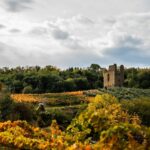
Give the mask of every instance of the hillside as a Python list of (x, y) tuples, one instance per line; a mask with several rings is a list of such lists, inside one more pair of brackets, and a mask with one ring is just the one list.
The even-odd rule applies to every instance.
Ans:
[(93, 101), (89, 103), (87, 108), (72, 120), (71, 124), (64, 131), (60, 130), (59, 126), (57, 125), (56, 121), (52, 121), (52, 123), (50, 127), (46, 129), (41, 129), (30, 125), (24, 121), (18, 121), (12, 122), (8, 121), (6, 122), (0, 123), (0, 143), (8, 147), (13, 148), (39, 150), (63, 150), (61, 149), (68, 150), (93, 150), (106, 149), (110, 150), (131, 149), (145, 150), (150, 148), (150, 132), (149, 128), (141, 125), (139, 117), (136, 115), (130, 115), (121, 108), (121, 106), (116, 98), (107, 94), (102, 95), (97, 95)]

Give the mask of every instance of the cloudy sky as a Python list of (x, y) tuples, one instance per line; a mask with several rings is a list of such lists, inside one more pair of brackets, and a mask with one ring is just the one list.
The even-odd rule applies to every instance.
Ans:
[(124, 64), (125, 66), (146, 67), (150, 67), (150, 0), (0, 0), (0, 67), (9, 66), (9, 67), (22, 66), (28, 66), (38, 65), (43, 66), (48, 65), (52, 65), (63, 68), (74, 67), (72, 66), (83, 67), (89, 66), (92, 63), (96, 63), (103, 67), (113, 63)]

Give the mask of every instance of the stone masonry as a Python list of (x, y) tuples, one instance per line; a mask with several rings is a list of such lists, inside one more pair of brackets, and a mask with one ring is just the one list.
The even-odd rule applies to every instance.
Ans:
[(123, 86), (124, 78), (124, 67), (122, 64), (118, 69), (116, 64), (115, 64), (110, 66), (109, 67), (108, 71), (107, 69), (104, 69), (103, 74), (104, 84), (104, 88), (115, 87), (119, 87)]

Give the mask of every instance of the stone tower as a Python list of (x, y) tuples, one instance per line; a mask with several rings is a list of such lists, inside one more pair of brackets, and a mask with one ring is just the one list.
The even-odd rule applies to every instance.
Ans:
[(107, 70), (108, 69), (104, 69), (103, 73), (104, 85), (105, 88), (114, 87), (119, 87), (123, 86), (124, 78), (124, 67), (122, 64), (118, 69), (116, 64), (115, 64), (108, 67), (110, 68)]

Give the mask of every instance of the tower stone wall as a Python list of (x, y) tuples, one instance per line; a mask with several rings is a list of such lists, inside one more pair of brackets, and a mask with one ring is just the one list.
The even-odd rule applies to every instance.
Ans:
[(107, 69), (104, 69), (103, 74), (104, 83), (104, 87), (108, 87), (106, 88), (113, 87), (119, 87), (123, 86), (124, 78), (124, 67), (122, 64), (118, 69), (116, 64), (115, 63), (114, 65), (110, 65), (107, 71)]

